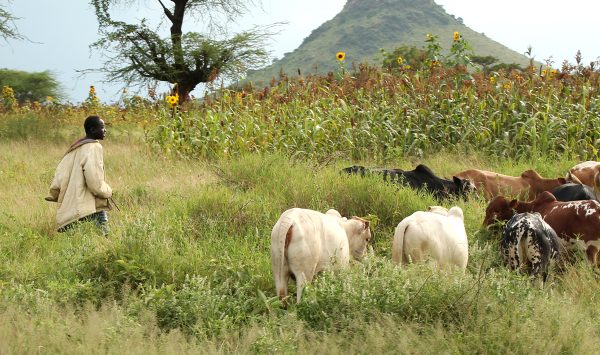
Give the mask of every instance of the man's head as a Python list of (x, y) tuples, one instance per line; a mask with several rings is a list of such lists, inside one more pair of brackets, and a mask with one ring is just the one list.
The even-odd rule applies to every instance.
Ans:
[(84, 128), (86, 133), (86, 137), (88, 138), (100, 140), (104, 139), (106, 134), (105, 124), (103, 120), (98, 116), (93, 115), (87, 117), (84, 123)]

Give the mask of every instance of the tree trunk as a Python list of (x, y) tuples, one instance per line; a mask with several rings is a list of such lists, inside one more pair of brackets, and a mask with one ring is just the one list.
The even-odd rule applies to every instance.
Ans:
[(174, 94), (176, 93), (179, 97), (179, 102), (180, 104), (186, 102), (190, 100), (190, 93), (197, 85), (197, 83), (193, 84), (185, 81), (177, 84), (175, 90)]

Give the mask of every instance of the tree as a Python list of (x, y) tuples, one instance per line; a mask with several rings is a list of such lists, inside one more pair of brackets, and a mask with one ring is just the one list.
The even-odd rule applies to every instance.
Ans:
[(19, 18), (15, 17), (9, 12), (4, 7), (0, 6), (0, 35), (4, 40), (13, 39), (24, 39), (23, 35), (20, 35), (14, 23), (14, 21)]
[(422, 69), (427, 58), (428, 54), (426, 50), (418, 48), (414, 46), (403, 45), (394, 49), (392, 53), (388, 53), (382, 47), (381, 51), (383, 58), (382, 64), (384, 68), (402, 68), (408, 66), (413, 69), (417, 70)]
[(475, 55), (471, 57), (471, 59), (474, 63), (481, 66), (482, 71), (486, 73), (488, 72), (490, 67), (496, 63), (498, 62), (498, 58), (497, 58), (493, 56), (481, 56)]
[(32, 102), (36, 101), (41, 102), (45, 101), (48, 96), (58, 99), (62, 96), (60, 90), (58, 82), (51, 73), (47, 71), (41, 72), (28, 72), (5, 69), (0, 69), (0, 87), (7, 85), (14, 89), (15, 98), (21, 103), (28, 101)]
[[(268, 54), (264, 48), (266, 39), (270, 36), (269, 27), (256, 27), (228, 38), (224, 34), (224, 27), (218, 25), (218, 18), (229, 20), (247, 11), (246, 2), (242, 0), (169, 0), (172, 4), (168, 6), (161, 0), (157, 0), (162, 10), (162, 24), (169, 24), (169, 35), (163, 38), (160, 34), (161, 25), (155, 30), (151, 30), (145, 18), (134, 24), (113, 20), (109, 12), (112, 7), (120, 3), (130, 3), (136, 0), (91, 0), (99, 22), (99, 27), (102, 38), (91, 46), (102, 49), (106, 53), (106, 61), (101, 69), (107, 76), (107, 81), (122, 81), (128, 85), (133, 84), (139, 85), (166, 82), (173, 84), (181, 102), (188, 100), (190, 92), (200, 83), (208, 83), (221, 76), (234, 77), (251, 68), (257, 68), (267, 64)], [(182, 27), (187, 18), (203, 20), (210, 28), (215, 29), (218, 35), (211, 36), (195, 32), (183, 32)]]

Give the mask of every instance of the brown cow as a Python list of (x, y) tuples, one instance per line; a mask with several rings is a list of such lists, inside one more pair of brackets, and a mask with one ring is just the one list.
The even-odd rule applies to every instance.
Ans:
[(600, 266), (598, 254), (600, 250), (600, 203), (594, 200), (590, 200), (563, 202), (557, 201), (551, 192), (542, 192), (536, 199), (530, 202), (522, 202), (515, 200), (508, 201), (504, 196), (495, 197), (488, 205), (484, 221), (485, 226), (492, 224), (496, 220), (509, 220), (515, 213), (534, 212), (539, 212), (544, 220), (555, 230), (560, 239), (572, 246), (576, 246), (586, 251), (588, 260), (595, 265)]
[(567, 180), (570, 177), (576, 182), (578, 181), (571, 177), (575, 176), (581, 183), (593, 187), (594, 185), (594, 179), (596, 174), (600, 172), (600, 162), (592, 161), (587, 161), (576, 165), (570, 169), (567, 175)]
[(524, 172), (518, 177), (510, 176), (483, 170), (471, 169), (455, 174), (455, 176), (461, 179), (469, 179), (474, 183), (478, 191), (483, 192), (484, 197), (489, 200), (496, 196), (502, 195), (506, 195), (528, 200), (532, 200), (539, 194), (544, 191), (549, 191), (567, 182), (565, 178), (547, 179), (542, 177), (534, 170), (528, 170)]

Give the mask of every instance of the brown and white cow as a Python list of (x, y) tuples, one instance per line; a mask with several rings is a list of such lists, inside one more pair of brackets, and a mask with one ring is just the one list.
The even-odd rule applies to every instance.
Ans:
[(496, 220), (509, 220), (515, 213), (534, 212), (540, 213), (542, 217), (555, 231), (558, 236), (568, 247), (577, 247), (586, 251), (587, 257), (592, 264), (600, 266), (599, 262), (600, 240), (600, 203), (594, 200), (590, 200), (563, 202), (559, 201), (549, 192), (542, 192), (536, 199), (530, 202), (523, 202), (515, 200), (509, 200), (502, 196), (498, 196), (491, 200), (487, 207), (484, 222), (485, 227), (491, 224)]
[[(576, 165), (572, 167), (569, 171), (567, 175), (567, 179), (571, 178), (570, 179), (581, 182), (583, 184), (593, 187), (596, 174), (600, 172), (600, 162), (592, 161), (587, 161)], [(576, 180), (572, 178), (572, 175), (578, 179)]]
[(539, 194), (544, 191), (550, 191), (558, 186), (567, 183), (566, 179), (561, 177), (553, 179), (543, 178), (534, 170), (528, 170), (524, 172), (518, 177), (505, 175), (490, 171), (474, 169), (470, 169), (454, 175), (461, 179), (470, 179), (475, 185), (478, 192), (482, 193), (485, 198), (489, 200), (496, 196), (506, 195), (528, 200), (532, 200)]

